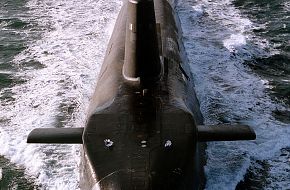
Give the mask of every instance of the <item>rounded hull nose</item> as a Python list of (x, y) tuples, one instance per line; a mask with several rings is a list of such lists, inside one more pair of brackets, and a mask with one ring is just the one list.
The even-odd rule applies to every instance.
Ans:
[(85, 168), (84, 173), (83, 179), (90, 178), (90, 185), (85, 189), (98, 188), (104, 190), (112, 189), (113, 190), (178, 190), (199, 189), (199, 172), (201, 168), (200, 159), (197, 149), (198, 144), (195, 135), (193, 120), (191, 115), (181, 110), (173, 112), (175, 113), (159, 113), (154, 119), (150, 119), (151, 123), (140, 123), (131, 119), (131, 115), (125, 114), (97, 114), (91, 117), (87, 130), (84, 134), (83, 168)]

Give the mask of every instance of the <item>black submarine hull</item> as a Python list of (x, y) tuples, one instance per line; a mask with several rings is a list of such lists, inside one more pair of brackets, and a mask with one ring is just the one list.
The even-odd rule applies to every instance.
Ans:
[[(128, 35), (127, 27), (134, 29), (131, 23), (130, 7), (140, 2), (129, 1), (124, 3), (116, 22), (115, 28), (112, 35), (101, 71), (91, 109), (91, 116), (85, 129), (83, 138), (84, 142), (82, 158), (81, 185), (83, 189), (149, 190), (192, 189), (201, 189), (203, 185), (202, 155), (204, 151), (203, 145), (197, 144), (196, 126), (202, 123), (203, 119), (199, 109), (199, 104), (194, 91), (193, 80), (188, 65), (186, 55), (181, 39), (181, 32), (176, 24), (176, 17), (169, 3), (164, 0), (155, 0), (154, 5), (156, 23), (152, 23), (156, 26), (157, 37), (158, 49), (157, 57), (162, 62), (162, 77), (150, 84), (135, 84), (137, 80), (125, 80), (123, 74), (123, 70), (126, 59), (126, 48), (132, 36)], [(144, 56), (155, 56), (156, 52), (151, 52), (144, 48)], [(136, 9), (145, 9), (149, 11), (151, 4)], [(142, 19), (146, 19), (146, 15), (141, 13)], [(144, 40), (152, 40), (151, 37)]]
[(256, 138), (255, 133), (250, 127), (243, 125), (228, 125), (204, 126), (198, 99), (195, 94), (193, 78), (182, 41), (182, 33), (178, 18), (168, 0), (130, 0), (124, 2), (118, 17), (108, 46), (95, 91), (88, 112), (87, 125), (83, 128), (59, 128), (35, 129), (28, 135), (27, 143), (51, 143), (82, 144), (80, 171), (80, 189), (87, 190), (177, 190), (203, 189), (205, 185), (205, 179), (203, 167), (205, 163), (205, 141), (244, 140), (251, 140)]

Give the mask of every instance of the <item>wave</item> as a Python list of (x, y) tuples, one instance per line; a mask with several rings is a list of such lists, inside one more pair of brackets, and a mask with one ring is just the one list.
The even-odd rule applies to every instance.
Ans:
[[(266, 79), (257, 75), (244, 63), (255, 58), (267, 56), (273, 52), (269, 52), (268, 45), (268, 41), (255, 36), (252, 31), (258, 26), (236, 9), (231, 0), (215, 1), (211, 0), (191, 1), (181, 0), (177, 2), (176, 8), (181, 20), (184, 38), (185, 47), (191, 64), (192, 71), (195, 77), (196, 90), (201, 105), (201, 109), (204, 116), (206, 124), (229, 123), (236, 123), (247, 124), (253, 127), (257, 134), (257, 140), (246, 142), (214, 142), (208, 143), (207, 156), (207, 164), (205, 168), (206, 176), (207, 180), (206, 189), (235, 189), (238, 184), (243, 181), (246, 174), (255, 166), (255, 162), (261, 160), (266, 160), (272, 170), (279, 171), (283, 175), (285, 168), (285, 164), (274, 164), (274, 160), (278, 158), (281, 153), (281, 150), (289, 145), (288, 137), (290, 132), (289, 124), (278, 121), (273, 117), (274, 110), (287, 110), (288, 108), (284, 105), (273, 101), (267, 92), (270, 82)], [(266, 179), (270, 182), (269, 188), (273, 186), (275, 179), (273, 176)], [(283, 183), (278, 183), (279, 187), (285, 187)]]
[(36, 145), (26, 144), (25, 140), (29, 132), (34, 128), (49, 127), (82, 127), (85, 122), (85, 115), (89, 102), (90, 97), (93, 92), (97, 77), (114, 22), (121, 5), (120, 1), (74, 1), (76, 0), (62, 2), (54, 0), (49, 1), (30, 0), (26, 5), (38, 28), (34, 29), (40, 36), (24, 50), (14, 58), (13, 63), (19, 67), (27, 64), (31, 66), (14, 74), (18, 77), (26, 80), (23, 84), (15, 85), (9, 89), (12, 93), (13, 101), (9, 100), (1, 103), (1, 116), (0, 139), (2, 145), (0, 153), (14, 163), (25, 166), (27, 173), (36, 177), (42, 189), (78, 189), (78, 179), (79, 145)]

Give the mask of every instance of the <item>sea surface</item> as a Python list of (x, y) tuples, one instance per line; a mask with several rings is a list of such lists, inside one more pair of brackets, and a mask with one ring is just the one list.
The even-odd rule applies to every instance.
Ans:
[[(290, 189), (290, 0), (175, 0), (173, 5), (180, 18), (183, 32), (183, 39), (194, 78), (197, 93), (206, 124), (234, 123), (251, 125), (257, 134), (257, 141), (220, 142), (208, 143), (205, 171), (207, 180), (206, 190), (257, 189)], [(106, 1), (102, 0), (0, 0), (0, 190), (29, 190), (33, 189), (50, 190), (66, 190), (79, 189), (79, 177), (78, 170), (80, 145), (38, 145), (26, 143), (26, 138), (31, 129), (45, 127), (83, 127), (85, 123), (85, 113), (88, 107), (114, 24), (122, 4), (121, 0)]]

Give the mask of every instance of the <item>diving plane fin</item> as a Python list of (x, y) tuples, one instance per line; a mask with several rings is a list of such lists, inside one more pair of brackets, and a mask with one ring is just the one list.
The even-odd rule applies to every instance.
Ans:
[(212, 125), (208, 126), (204, 125), (199, 125), (197, 126), (198, 132), (198, 141), (202, 142), (207, 141), (227, 141), (248, 140), (252, 140), (256, 139), (256, 135), (253, 129), (250, 127), (246, 125), (231, 125), (221, 124), (219, 125)]
[[(209, 125), (211, 126), (203, 125), (197, 125), (198, 133), (198, 141), (202, 142), (209, 141), (225, 141), (248, 140), (252, 140), (256, 139), (256, 135), (254, 131), (249, 126), (245, 125), (228, 125), (223, 124), (219, 125)], [(27, 143), (32, 143), (65, 144), (83, 144), (82, 137), (84, 128), (36, 128), (28, 134)]]
[(82, 138), (84, 128), (37, 128), (33, 130), (32, 130), (28, 136), (27, 141), (27, 143), (39, 143), (58, 144), (81, 144), (83, 143)]

